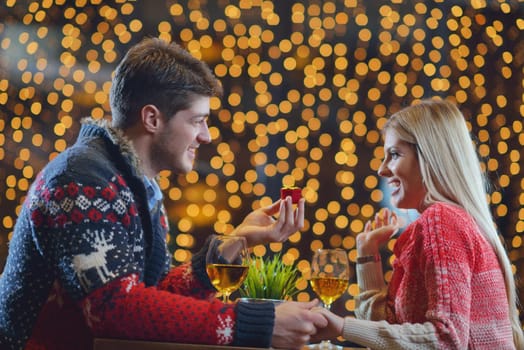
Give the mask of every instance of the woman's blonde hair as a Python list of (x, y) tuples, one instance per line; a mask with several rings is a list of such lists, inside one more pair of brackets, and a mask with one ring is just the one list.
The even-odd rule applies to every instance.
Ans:
[(474, 218), (482, 233), (492, 246), (497, 256), (504, 273), (514, 340), (517, 349), (524, 349), (524, 337), (518, 315), (516, 286), (510, 262), (494, 223), (487, 199), (487, 182), (472, 141), (464, 117), (456, 105), (448, 101), (437, 99), (427, 99), (403, 109), (391, 116), (385, 125), (383, 131), (392, 130), (403, 140), (416, 146), (422, 177), (427, 190), (423, 205), (424, 207), (435, 202), (446, 202), (461, 206)]

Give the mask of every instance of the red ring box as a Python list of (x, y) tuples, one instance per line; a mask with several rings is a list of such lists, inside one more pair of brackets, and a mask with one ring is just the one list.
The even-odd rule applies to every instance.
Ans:
[(282, 187), (280, 191), (281, 199), (285, 199), (286, 197), (291, 196), (293, 204), (297, 204), (299, 200), (302, 196), (301, 189), (297, 187)]

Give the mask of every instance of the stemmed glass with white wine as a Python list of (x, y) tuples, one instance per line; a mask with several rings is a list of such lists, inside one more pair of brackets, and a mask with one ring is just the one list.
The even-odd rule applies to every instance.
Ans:
[[(310, 282), (313, 290), (321, 300), (325, 308), (329, 310), (333, 302), (339, 298), (347, 290), (349, 283), (350, 269), (348, 257), (346, 251), (341, 249), (318, 249), (314, 254), (311, 265), (312, 271)], [(325, 340), (318, 344), (310, 345), (309, 349), (341, 349), (341, 346), (333, 345), (329, 340)]]
[(229, 296), (240, 287), (247, 275), (249, 267), (249, 253), (245, 237), (237, 236), (230, 236), (220, 235), (212, 238), (206, 257), (206, 270), (212, 284), (222, 295), (224, 303), (229, 303)]

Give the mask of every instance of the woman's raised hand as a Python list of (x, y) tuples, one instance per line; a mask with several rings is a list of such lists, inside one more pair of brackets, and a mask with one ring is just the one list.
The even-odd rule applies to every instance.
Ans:
[(357, 236), (357, 252), (359, 256), (373, 255), (378, 254), (380, 248), (386, 244), (393, 235), (395, 235), (403, 224), (401, 219), (399, 219), (396, 213), (385, 208), (376, 213), (373, 219), (368, 221), (365, 225), (364, 231)]

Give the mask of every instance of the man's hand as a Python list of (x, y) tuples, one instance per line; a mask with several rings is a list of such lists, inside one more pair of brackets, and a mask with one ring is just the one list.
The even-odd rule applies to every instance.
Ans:
[(300, 349), (310, 341), (310, 337), (317, 332), (317, 328), (323, 328), (327, 326), (328, 322), (323, 314), (311, 311), (312, 308), (318, 305), (318, 300), (314, 300), (306, 303), (302, 302), (285, 302), (279, 305), (275, 309), (275, 321), (272, 340), (272, 347), (276, 348), (293, 349)]
[[(295, 209), (289, 196), (286, 199), (277, 201), (269, 206), (262, 208), (256, 210), (247, 215), (243, 222), (234, 230), (232, 234), (246, 237), (247, 242), (250, 247), (260, 244), (264, 244), (272, 242), (283, 242), (292, 234), (298, 231), (304, 227), (305, 199), (300, 199)], [(278, 214), (276, 219), (272, 216)]]

